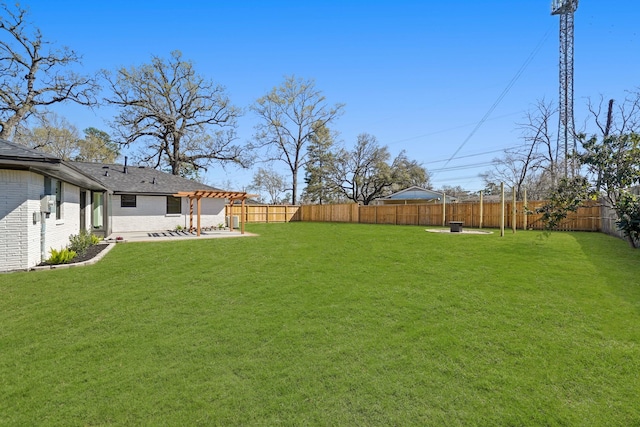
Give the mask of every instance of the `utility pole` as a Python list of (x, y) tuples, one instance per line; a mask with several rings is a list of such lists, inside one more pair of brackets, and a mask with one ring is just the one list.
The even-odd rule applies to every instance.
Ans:
[[(560, 44), (559, 78), (560, 82), (559, 99), (559, 121), (558, 138), (559, 146), (564, 148), (565, 169), (564, 174), (565, 178), (568, 177), (568, 166), (571, 149), (575, 154), (576, 148), (576, 142), (574, 116), (573, 108), (574, 100), (574, 84), (573, 80), (574, 66), (574, 14), (578, 6), (578, 0), (552, 0), (552, 15), (559, 15), (560, 19), (560, 30), (559, 34)], [(571, 173), (575, 174), (574, 161), (572, 158), (572, 164)]]

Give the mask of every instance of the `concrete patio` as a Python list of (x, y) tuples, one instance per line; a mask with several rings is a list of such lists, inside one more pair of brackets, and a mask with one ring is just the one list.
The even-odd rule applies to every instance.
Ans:
[(184, 230), (177, 231), (173, 230), (166, 230), (143, 232), (127, 232), (113, 233), (105, 239), (105, 242), (132, 242), (155, 241), (164, 241), (188, 239), (200, 239), (223, 238), (256, 236), (255, 234), (247, 233), (242, 234), (239, 229), (234, 231), (224, 230), (202, 230), (199, 237), (195, 231), (191, 232)]

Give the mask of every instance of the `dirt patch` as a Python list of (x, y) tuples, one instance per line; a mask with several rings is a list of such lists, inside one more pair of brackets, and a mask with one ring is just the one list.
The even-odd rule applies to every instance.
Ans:
[(460, 232), (451, 232), (450, 229), (427, 229), (424, 231), (435, 233), (457, 234), (493, 234), (493, 232), (491, 231), (475, 230), (464, 230)]

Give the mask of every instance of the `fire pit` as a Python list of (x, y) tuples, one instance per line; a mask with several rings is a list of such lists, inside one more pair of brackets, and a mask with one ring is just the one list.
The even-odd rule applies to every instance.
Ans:
[(463, 226), (463, 222), (461, 221), (451, 221), (449, 222), (450, 228), (450, 232), (456, 232), (460, 233), (463, 231), (462, 226)]

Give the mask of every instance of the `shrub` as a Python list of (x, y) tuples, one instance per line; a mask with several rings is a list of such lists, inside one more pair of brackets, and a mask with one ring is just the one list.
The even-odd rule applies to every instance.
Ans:
[(51, 253), (50, 257), (47, 261), (47, 263), (52, 264), (64, 264), (69, 262), (77, 256), (77, 252), (73, 251), (68, 248), (65, 248), (61, 250), (57, 250), (52, 248), (50, 253)]
[(89, 247), (99, 242), (101, 240), (96, 236), (94, 236), (86, 230), (81, 230), (79, 234), (70, 236), (70, 243), (68, 247), (70, 250), (75, 252), (80, 255), (84, 254)]
[(616, 222), (618, 229), (622, 231), (632, 247), (636, 247), (640, 240), (640, 197), (626, 191), (621, 191), (620, 196), (616, 202), (615, 209), (618, 215), (618, 219)]
[(541, 221), (545, 224), (545, 230), (550, 230), (557, 229), (567, 217), (570, 212), (576, 212), (585, 200), (594, 198), (594, 194), (589, 187), (589, 183), (586, 178), (579, 176), (569, 178), (561, 178), (559, 182), (552, 192), (549, 201), (543, 206), (537, 209), (535, 213), (542, 213)]

